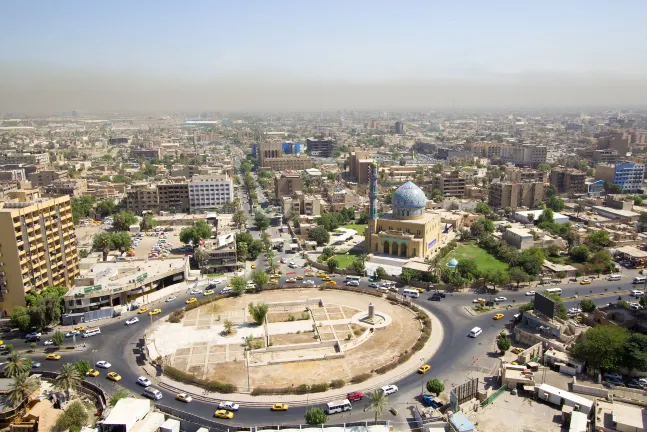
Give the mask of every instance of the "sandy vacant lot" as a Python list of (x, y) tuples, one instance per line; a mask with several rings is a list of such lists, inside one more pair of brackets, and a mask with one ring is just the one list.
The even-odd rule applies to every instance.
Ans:
[[(304, 361), (249, 367), (250, 387), (281, 387), (306, 383), (310, 384), (330, 381), (337, 378), (348, 380), (355, 375), (373, 370), (391, 361), (414, 344), (420, 333), (419, 324), (412, 312), (400, 306), (392, 304), (385, 299), (355, 293), (333, 290), (303, 289), (299, 290), (273, 291), (220, 300), (215, 307), (207, 304), (199, 312), (195, 310), (188, 313), (183, 324), (200, 330), (201, 337), (194, 342), (185, 340), (189, 347), (179, 347), (173, 356), (173, 365), (181, 369), (188, 370), (204, 377), (232, 383), (243, 389), (247, 389), (247, 372), (240, 335), (246, 331), (245, 326), (239, 328), (239, 335), (232, 337), (228, 345), (217, 347), (204, 336), (214, 332), (226, 317), (240, 325), (248, 321), (244, 312), (249, 302), (280, 302), (313, 299), (322, 299), (325, 307), (310, 306), (315, 320), (332, 320), (349, 318), (359, 310), (366, 311), (370, 302), (375, 305), (377, 313), (384, 312), (392, 317), (392, 324), (384, 329), (379, 329), (366, 341), (355, 348), (346, 351), (344, 358), (310, 361)], [(352, 340), (362, 333), (358, 325), (335, 324), (318, 327), (322, 341), (334, 340), (336, 335), (342, 342), (350, 335)], [(312, 331), (287, 334), (275, 334), (270, 330), (271, 345), (310, 343), (317, 342)], [(303, 350), (271, 354), (272, 359), (306, 357), (320, 353), (333, 353), (334, 349), (309, 347)], [(286, 318), (285, 311), (278, 309), (274, 326), (285, 325), (280, 322)], [(311, 326), (311, 321), (296, 321), (291, 324)], [(270, 356), (252, 351), (251, 357)], [(192, 336), (193, 331), (184, 333)]]

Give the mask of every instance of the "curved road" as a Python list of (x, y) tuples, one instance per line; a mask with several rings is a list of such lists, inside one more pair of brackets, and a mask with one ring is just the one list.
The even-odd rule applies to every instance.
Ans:
[[(415, 396), (420, 394), (422, 386), (426, 380), (436, 377), (447, 380), (446, 388), (464, 381), (477, 366), (487, 375), (483, 365), (489, 360), (491, 365), (495, 362), (494, 341), (498, 333), (505, 328), (517, 308), (505, 312), (506, 317), (498, 321), (492, 320), (493, 312), (472, 317), (464, 309), (477, 296), (470, 293), (449, 294), (440, 302), (428, 301), (429, 293), (424, 293), (414, 302), (435, 314), (443, 325), (443, 341), (438, 351), (431, 358), (420, 361), (432, 365), (432, 370), (423, 376), (413, 371), (409, 375), (395, 383), (401, 390), (390, 397), (391, 405), (410, 404)], [(55, 371), (65, 362), (74, 362), (84, 359), (94, 363), (100, 360), (107, 360), (113, 365), (109, 370), (117, 372), (123, 377), (119, 384), (136, 394), (143, 395), (143, 388), (135, 383), (139, 373), (138, 365), (142, 366), (140, 348), (143, 343), (143, 334), (151, 324), (149, 315), (139, 315), (140, 322), (131, 326), (124, 326), (124, 321), (135, 313), (129, 312), (127, 316), (115, 322), (101, 326), (102, 334), (88, 339), (77, 338), (76, 343), (87, 343), (84, 351), (66, 352), (59, 349), (62, 359), (58, 361), (46, 361), (42, 353), (33, 355), (34, 360), (41, 361), (43, 370)], [(286, 412), (272, 412), (268, 408), (247, 407), (243, 406), (232, 421), (220, 420), (225, 424), (252, 425), (302, 422), (306, 407), (293, 406)], [(604, 294), (604, 288), (613, 289), (620, 286), (625, 289), (631, 289), (632, 285), (628, 281), (608, 282), (599, 280), (588, 286), (575, 285), (563, 287), (567, 308), (573, 307), (580, 300), (568, 300), (577, 290), (581, 295), (589, 291)], [(213, 419), (215, 404), (197, 401), (187, 404), (175, 400), (175, 395), (160, 388), (164, 396), (160, 403), (190, 412), (208, 419)], [(183, 307), (189, 295), (185, 293), (172, 302), (153, 305), (162, 308), (163, 313), (153, 317), (152, 322), (161, 319), (174, 310)], [(357, 409), (344, 415), (344, 421), (369, 420), (373, 414)], [(514, 298), (519, 305), (529, 299), (523, 292), (502, 291), (499, 295), (506, 296), (510, 304)], [(105, 370), (100, 370), (101, 376), (89, 379), (109, 391), (115, 390), (114, 384), (107, 380)], [(477, 339), (467, 338), (467, 332), (476, 326), (483, 328), (483, 334)], [(593, 299), (599, 305), (615, 300), (618, 296), (606, 294), (603, 298)], [(25, 346), (22, 340), (6, 340), (5, 343), (13, 343), (18, 350)], [(341, 276), (336, 276), (337, 284), (342, 283)], [(368, 282), (364, 280), (361, 285), (366, 288)], [(296, 269), (302, 275), (305, 269)], [(67, 343), (72, 345), (72, 340), (68, 339)]]

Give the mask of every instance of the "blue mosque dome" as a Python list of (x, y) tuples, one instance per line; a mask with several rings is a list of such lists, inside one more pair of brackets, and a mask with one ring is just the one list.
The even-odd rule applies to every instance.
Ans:
[(395, 191), (392, 197), (392, 207), (403, 210), (411, 210), (424, 209), (427, 202), (427, 197), (423, 191), (411, 181), (407, 181)]

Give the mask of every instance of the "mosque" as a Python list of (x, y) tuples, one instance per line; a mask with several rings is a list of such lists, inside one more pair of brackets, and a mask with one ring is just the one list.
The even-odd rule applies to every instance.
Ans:
[(378, 197), (377, 184), (377, 164), (372, 164), (370, 168), (369, 198), (370, 202), (368, 227), (365, 232), (365, 252), (370, 253), (381, 254), (404, 258), (412, 258), (416, 257), (424, 259), (440, 248), (441, 238), (441, 220), (439, 215), (426, 211), (427, 196), (420, 188), (410, 181), (403, 184), (395, 191), (392, 197), (392, 212), (377, 218), (377, 201)]

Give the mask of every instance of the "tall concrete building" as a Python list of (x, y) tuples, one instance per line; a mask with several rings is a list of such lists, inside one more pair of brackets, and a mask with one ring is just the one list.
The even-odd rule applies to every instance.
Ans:
[(27, 179), (31, 182), (32, 186), (36, 188), (39, 187), (45, 187), (58, 180), (65, 180), (69, 178), (68, 171), (64, 170), (41, 170), (27, 175)]
[(505, 179), (506, 181), (515, 182), (525, 182), (527, 181), (544, 182), (548, 181), (548, 174), (547, 172), (529, 168), (517, 168), (519, 167), (508, 165), (510, 166), (506, 166)]
[(233, 182), (227, 175), (206, 175), (204, 176), (194, 176), (188, 184), (189, 198), (189, 206), (192, 212), (196, 212), (214, 210), (229, 202), (233, 199)]
[(541, 182), (527, 182), (523, 183), (507, 182), (499, 182), (490, 184), (489, 197), (489, 205), (496, 208), (505, 208), (509, 207), (513, 209), (520, 207), (537, 208), (545, 199), (545, 188), (549, 185)]
[(312, 156), (325, 157), (327, 158), (332, 156), (335, 149), (334, 142), (333, 138), (318, 138), (310, 137), (312, 138), (307, 138), (306, 143), (307, 150), (309, 151)]
[(140, 182), (132, 184), (130, 189), (126, 192), (126, 206), (129, 211), (141, 215), (143, 211), (151, 211), (155, 213), (159, 211), (159, 199), (157, 187), (147, 182)]
[(293, 155), (287, 155), (284, 153), (282, 143), (276, 142), (266, 142), (257, 144), (257, 150), (259, 166), (263, 168), (269, 168), (274, 171), (293, 170), (301, 170), (308, 169), (313, 167), (313, 163), (311, 158), (305, 155), (301, 155), (297, 154)]
[(396, 134), (404, 134), (405, 130), (405, 127), (403, 122), (401, 121), (396, 121), (394, 126), (394, 130)]
[(629, 151), (629, 136), (621, 131), (608, 131), (598, 135), (597, 144), (597, 148), (601, 150), (615, 150), (620, 157), (625, 157)]
[(0, 154), (0, 164), (40, 164), (44, 165), (50, 162), (49, 154), (47, 152), (41, 153), (10, 153), (8, 152)]
[(586, 193), (587, 187), (585, 183), (586, 177), (586, 172), (575, 169), (562, 167), (556, 167), (551, 170), (550, 183), (556, 187), (559, 193), (564, 193), (581, 194)]
[(368, 184), (370, 179), (370, 166), (374, 161), (370, 156), (369, 152), (354, 148), (350, 148), (349, 153), (348, 162), (351, 178), (359, 184)]
[(603, 180), (616, 185), (620, 187), (623, 193), (643, 193), (644, 172), (645, 168), (644, 164), (632, 162), (623, 162), (614, 164), (597, 164), (595, 171), (595, 178), (599, 180)]
[(465, 196), (466, 178), (457, 170), (455, 170), (447, 174), (439, 174), (434, 177), (433, 188), (439, 190), (443, 197), (456, 197), (461, 198)]
[(291, 196), (298, 191), (302, 191), (302, 183), (300, 173), (295, 171), (285, 171), (274, 174), (274, 190), (276, 199), (279, 200), (286, 196)]
[(25, 295), (30, 292), (38, 292), (50, 286), (62, 286), (71, 287), (75, 278), (80, 273), (74, 229), (70, 196), (66, 196), (42, 200), (37, 190), (10, 191), (8, 200), (0, 203), (0, 313), (4, 316), (10, 315), (16, 306), (25, 306)]
[(190, 208), (189, 205), (189, 188), (187, 182), (171, 182), (169, 183), (161, 183), (157, 185), (159, 208), (160, 211), (164, 211), (176, 213), (182, 213), (189, 212)]

